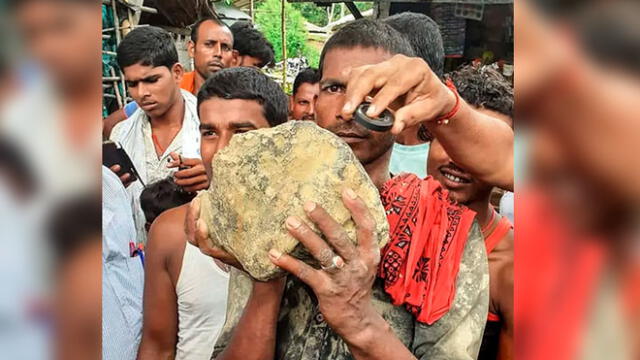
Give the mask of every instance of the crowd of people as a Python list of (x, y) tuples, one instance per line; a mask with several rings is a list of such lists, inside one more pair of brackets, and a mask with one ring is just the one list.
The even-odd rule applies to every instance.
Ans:
[[(250, 23), (238, 22), (229, 27), (213, 17), (194, 23), (188, 48), (195, 70), (186, 73), (169, 32), (150, 25), (134, 29), (121, 41), (116, 56), (133, 101), (104, 120), (103, 137), (120, 144), (137, 170), (135, 175), (116, 165), (103, 169), (103, 358), (107, 359), (477, 359), (513, 359), (513, 224), (491, 202), (495, 187), (513, 192), (513, 88), (509, 81), (491, 66), (467, 65), (445, 75), (443, 42), (437, 24), (424, 14), (403, 13), (381, 20), (358, 19), (343, 26), (324, 44), (318, 69), (304, 69), (296, 76), (291, 96), (259, 69), (274, 63), (273, 46)], [(312, 121), (346, 141), (379, 191), (390, 228), (390, 239), (385, 247), (378, 250), (371, 217), (361, 199), (350, 189), (343, 190), (343, 201), (359, 229), (356, 246), (344, 241), (345, 232), (317, 203), (305, 203), (304, 212), (325, 236), (319, 237), (300, 218), (288, 217), (285, 226), (323, 266), (319, 269), (273, 249), (267, 256), (289, 275), (262, 283), (251, 278), (232, 255), (211, 245), (206, 225), (199, 217), (198, 192), (208, 189), (213, 156), (227, 145), (234, 135), (300, 120)], [(393, 110), (395, 120), (391, 132), (370, 131), (353, 120), (357, 104), (370, 100), (367, 116), (376, 117), (385, 109)]]

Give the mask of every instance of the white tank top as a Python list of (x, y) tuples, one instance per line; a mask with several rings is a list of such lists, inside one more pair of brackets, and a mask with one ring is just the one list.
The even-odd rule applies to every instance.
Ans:
[(225, 319), (228, 289), (229, 275), (218, 266), (211, 257), (202, 254), (198, 248), (187, 242), (185, 248), (183, 260), (176, 288), (178, 308), (178, 338), (176, 352), (176, 360), (209, 360), (213, 352), (214, 346)]

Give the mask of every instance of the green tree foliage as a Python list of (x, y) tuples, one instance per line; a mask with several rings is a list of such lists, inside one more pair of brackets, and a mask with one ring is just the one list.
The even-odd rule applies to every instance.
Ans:
[(314, 4), (316, 3), (304, 2), (300, 2), (296, 3), (292, 3), (292, 5), (296, 10), (300, 11), (307, 21), (313, 24), (321, 27), (326, 25), (328, 20), (327, 15), (327, 11), (325, 7), (320, 7)]
[[(302, 56), (306, 56), (311, 64), (317, 66), (317, 51), (306, 44), (308, 39), (305, 24), (305, 19), (299, 10), (297, 10), (289, 3), (285, 1), (287, 57), (291, 58)], [(258, 4), (255, 13), (255, 22), (268, 40), (273, 44), (277, 62), (282, 60), (281, 21), (281, 0), (266, 0)]]

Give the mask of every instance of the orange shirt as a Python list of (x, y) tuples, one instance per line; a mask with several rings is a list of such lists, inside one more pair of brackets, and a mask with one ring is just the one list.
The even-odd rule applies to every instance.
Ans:
[(196, 95), (197, 92), (195, 88), (195, 71), (191, 71), (193, 72), (188, 72), (183, 75), (183, 78), (180, 84), (180, 87), (185, 90), (188, 91), (193, 94)]

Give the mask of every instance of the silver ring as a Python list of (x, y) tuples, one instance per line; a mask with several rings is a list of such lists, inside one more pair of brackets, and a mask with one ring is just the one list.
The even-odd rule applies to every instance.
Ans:
[(344, 267), (345, 263), (343, 259), (338, 255), (336, 255), (332, 257), (331, 261), (331, 265), (327, 266), (321, 266), (321, 269), (328, 272), (332, 273), (337, 271)]

